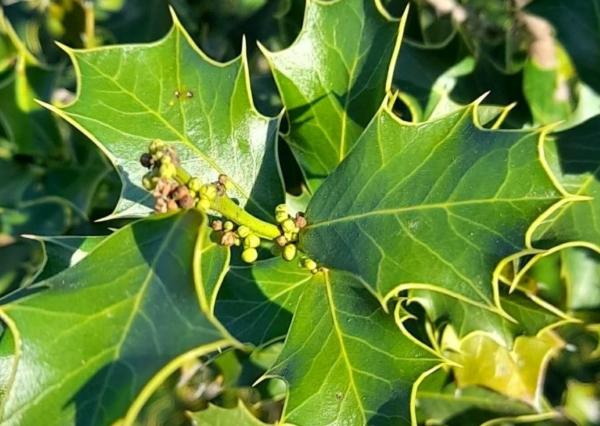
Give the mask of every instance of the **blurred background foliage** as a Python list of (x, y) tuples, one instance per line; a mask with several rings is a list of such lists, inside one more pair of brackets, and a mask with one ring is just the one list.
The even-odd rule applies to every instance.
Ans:
[[(48, 268), (61, 257), (56, 250), (71, 254), (88, 242), (78, 239), (46, 238), (46, 246), (27, 235), (48, 236), (106, 235), (126, 221), (97, 221), (110, 214), (121, 190), (119, 179), (107, 158), (84, 136), (35, 102), (69, 103), (76, 90), (76, 74), (59, 44), (78, 48), (153, 41), (163, 36), (171, 26), (169, 6), (173, 7), (197, 44), (215, 60), (226, 61), (241, 53), (242, 37), (246, 38), (255, 100), (262, 113), (275, 116), (282, 107), (267, 64), (257, 47), (257, 41), (276, 51), (291, 44), (301, 29), (305, 0), (0, 0), (0, 232), (0, 290), (2, 294), (33, 282), (46, 263)], [(554, 124), (560, 129), (569, 129), (600, 113), (600, 0), (380, 0), (389, 13), (398, 18), (409, 4), (410, 14), (394, 78), (397, 111), (405, 120), (422, 121), (471, 102), (488, 92), (484, 105), (512, 108), (501, 126), (512, 129)], [(566, 346), (549, 364), (544, 387), (544, 405), (557, 409), (551, 418), (533, 418), (532, 424), (600, 425), (600, 255), (586, 248), (568, 248), (543, 258), (527, 274), (527, 286), (541, 298), (583, 321), (558, 329)], [(259, 424), (278, 420), (285, 397), (285, 386), (277, 380), (266, 380), (252, 386), (275, 358), (282, 345), (279, 341), (248, 353), (234, 350), (192, 363), (170, 378), (149, 402), (140, 420), (141, 424), (208, 424), (205, 419), (220, 419), (221, 424)], [(426, 380), (419, 390), (418, 415), (422, 424), (472, 425), (503, 416), (532, 415), (532, 408), (481, 386), (458, 389), (451, 371), (441, 370)], [(280, 160), (291, 202), (300, 207), (307, 201), (301, 174), (285, 142), (280, 142)], [(427, 324), (412, 324), (416, 334)], [(513, 419), (495, 424), (514, 424)]]

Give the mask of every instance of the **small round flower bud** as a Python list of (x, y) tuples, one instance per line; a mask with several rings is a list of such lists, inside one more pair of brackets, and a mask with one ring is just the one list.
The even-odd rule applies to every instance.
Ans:
[(248, 248), (244, 250), (243, 251), (241, 255), (242, 260), (247, 263), (252, 263), (256, 261), (258, 257), (258, 253), (256, 249), (254, 248)]
[(218, 177), (218, 178), (217, 182), (223, 185), (227, 185), (226, 184), (228, 180), (228, 176), (224, 174), (220, 174)]
[(173, 164), (172, 159), (171, 157), (167, 155), (163, 155), (163, 156), (160, 161), (161, 161), (161, 165), (169, 164)]
[(290, 218), (287, 212), (276, 212), (275, 214), (275, 218), (277, 222), (278, 223), (282, 223)]
[(261, 239), (256, 235), (254, 234), (249, 234), (244, 240), (244, 247), (247, 248), (256, 248), (260, 246)]
[(149, 153), (145, 152), (147, 153), (143, 153), (140, 158), (140, 162), (142, 166), (148, 168), (152, 167), (153, 163), (153, 161), (152, 157)]
[(223, 228), (223, 222), (220, 220), (213, 220), (211, 224), (212, 229), (215, 231), (221, 231)]
[(183, 185), (178, 185), (180, 186), (177, 186), (172, 195), (175, 200), (179, 200), (184, 198), (185, 197), (189, 197), (189, 191), (187, 187)]
[(290, 232), (288, 233), (298, 232), (298, 229), (292, 219), (288, 219), (281, 223), (281, 227), (284, 232)]
[(205, 185), (202, 185), (199, 192), (200, 192), (201, 196), (204, 196), (210, 200), (214, 200), (216, 198), (217, 194), (217, 189), (215, 185), (209, 184)]
[(234, 245), (235, 243), (235, 235), (233, 232), (227, 231), (229, 232), (224, 232), (222, 236), (221, 237), (220, 243), (225, 246), (230, 247)]
[(297, 249), (295, 245), (293, 244), (287, 244), (283, 249), (282, 257), (287, 261), (291, 261), (295, 258), (297, 253)]
[(211, 204), (209, 200), (203, 197), (200, 197), (200, 198), (196, 204), (197, 207), (205, 212), (209, 210), (211, 206)]
[(191, 191), (197, 192), (201, 192), (200, 191), (202, 187), (202, 184), (199, 178), (195, 177), (194, 177), (192, 178), (191, 178), (187, 185)]
[(164, 147), (164, 145), (161, 140), (155, 139), (149, 144), (149, 148), (148, 149), (151, 154), (157, 153), (159, 151)]
[(278, 246), (283, 247), (288, 243), (288, 242), (287, 238), (283, 235), (279, 235), (275, 240)]
[(157, 213), (166, 213), (168, 209), (166, 200), (162, 198), (158, 198), (157, 200), (156, 198), (154, 209)]
[(280, 204), (276, 206), (275, 211), (276, 212), (283, 212), (287, 214), (288, 212), (288, 208), (286, 204)]
[(234, 244), (235, 246), (239, 246), (241, 245), (241, 241), (240, 237), (236, 234), (234, 232)]
[(238, 227), (237, 232), (238, 234), (241, 238), (245, 238), (250, 235), (250, 229), (246, 226), (242, 225)]
[(229, 221), (225, 221), (223, 225), (223, 229), (226, 231), (230, 231), (233, 230), (234, 226), (233, 222)]
[(292, 241), (293, 239), (293, 233), (289, 232), (286, 232), (283, 234), (287, 241)]
[(297, 228), (302, 229), (305, 227), (306, 227), (307, 223), (306, 219), (303, 214), (299, 213), (297, 213), (295, 217), (294, 221), (297, 227)]
[(176, 201), (171, 199), (167, 201), (167, 205), (168, 211), (175, 211), (179, 210), (179, 207)]
[(142, 184), (145, 189), (149, 191), (151, 191), (156, 187), (155, 183), (152, 178), (152, 174), (151, 173), (147, 173), (142, 179)]
[(315, 261), (309, 258), (305, 258), (302, 263), (305, 268), (311, 271), (313, 271), (317, 269), (317, 265)]
[(178, 200), (178, 204), (181, 208), (185, 209), (189, 209), (194, 207), (195, 203), (195, 201), (191, 196), (187, 195), (185, 195), (185, 196)]
[(175, 166), (171, 163), (160, 164), (159, 173), (161, 177), (169, 179), (174, 178), (176, 174), (176, 170)]

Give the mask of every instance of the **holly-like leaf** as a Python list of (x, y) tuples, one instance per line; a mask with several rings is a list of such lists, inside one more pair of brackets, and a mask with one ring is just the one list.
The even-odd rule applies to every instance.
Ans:
[(459, 387), (478, 385), (487, 387), (509, 397), (521, 400), (537, 408), (541, 408), (541, 400), (543, 380), (549, 359), (563, 344), (559, 339), (547, 333), (532, 337), (521, 336), (516, 339), (514, 348), (510, 351), (484, 333), (473, 333), (461, 341), (456, 354), (448, 356), (461, 365), (453, 368), (454, 374)]
[(2, 420), (11, 424), (38, 424), (69, 425), (84, 422), (97, 425), (107, 425), (125, 417), (125, 424), (131, 424), (144, 402), (161, 381), (185, 361), (231, 344), (220, 326), (202, 314), (196, 288), (207, 283), (195, 281), (191, 265), (198, 245), (199, 229), (205, 226), (205, 217), (195, 210), (176, 215), (159, 216), (124, 227), (100, 243), (92, 253), (73, 267), (53, 277), (4, 298), (1, 310), (2, 317), (9, 330), (0, 342), (0, 353), (13, 355), (2, 359), (5, 370), (0, 386), (3, 395)]
[(504, 416), (514, 416), (532, 414), (536, 413), (532, 407), (520, 401), (514, 400), (492, 391), (479, 387), (467, 387), (463, 389), (458, 389), (455, 384), (448, 379), (448, 374), (440, 369), (426, 378), (419, 387), (417, 395), (417, 410), (419, 421), (425, 424), (431, 423), (452, 426), (459, 426), (467, 424), (481, 424), (492, 419)]
[(189, 413), (189, 417), (198, 425), (207, 426), (229, 426), (233, 425), (240, 426), (268, 426), (264, 423), (255, 418), (249, 411), (247, 407), (240, 401), (237, 407), (228, 409), (211, 404), (210, 404), (208, 408), (202, 411)]
[(86, 50), (73, 50), (66, 48), (76, 68), (79, 82), (77, 99), (64, 109), (47, 106), (80, 129), (105, 151), (120, 173), (123, 185), (121, 197), (113, 216), (138, 216), (149, 212), (152, 196), (140, 186), (144, 168), (139, 165), (139, 158), (154, 138), (167, 142), (177, 149), (183, 167), (206, 182), (214, 181), (219, 173), (227, 174), (234, 186), (230, 195), (239, 198), (248, 209), (264, 218), (272, 216), (275, 205), (283, 200), (282, 184), (276, 164), (276, 137), (278, 120), (263, 116), (254, 108), (250, 90), (245, 48), (240, 57), (226, 64), (215, 63), (198, 49), (175, 18), (174, 26), (164, 39), (152, 44), (126, 45)]
[(342, 423), (357, 424), (409, 424), (414, 410), (413, 384), (424, 374), (440, 362), (432, 353), (401, 332), (392, 315), (386, 314), (379, 303), (366, 289), (362, 283), (350, 275), (334, 271), (318, 273), (312, 282), (308, 283), (295, 312), (290, 331), (279, 359), (268, 374), (282, 377), (290, 386), (282, 420), (294, 424), (324, 425)]
[(326, 267), (350, 272), (360, 279), (380, 298), (386, 298), (404, 289), (424, 289), (446, 293), (467, 302), (498, 312), (498, 294), (492, 286), (492, 273), (499, 260), (524, 248), (526, 231), (533, 220), (563, 197), (548, 175), (538, 151), (539, 134), (521, 131), (490, 131), (479, 128), (472, 120), (477, 105), (472, 105), (436, 121), (413, 125), (399, 120), (384, 105), (352, 152), (314, 196), (305, 213), (309, 224), (302, 232), (300, 242), (303, 250)]
[(287, 49), (274, 53), (263, 50), (270, 64), (285, 107), (289, 123), (289, 130), (285, 136), (306, 176), (309, 187), (314, 190), (337, 166), (351, 149), (379, 107), (390, 87), (405, 17), (400, 23), (393, 21), (377, 0), (350, 0), (325, 2), (318, 0), (306, 1), (306, 8), (303, 27), (296, 41)]
[(559, 209), (555, 209), (544, 217), (535, 228), (530, 237), (537, 247), (544, 248), (550, 248), (562, 243), (577, 241), (586, 242), (600, 246), (600, 220), (597, 215), (600, 210), (600, 148), (597, 137), (600, 133), (600, 115), (574, 128), (557, 134), (547, 143), (546, 150), (552, 170), (560, 182), (568, 192), (582, 198)]
[(89, 236), (85, 237), (77, 236), (29, 236), (29, 238), (39, 241), (42, 243), (45, 258), (43, 268), (34, 280), (38, 281), (42, 281), (51, 277), (78, 263), (82, 260), (98, 245), (106, 238), (103, 236)]
[(424, 308), (428, 317), (439, 331), (446, 325), (450, 325), (458, 337), (462, 338), (475, 331), (482, 331), (492, 335), (507, 348), (511, 348), (516, 337), (521, 335), (534, 336), (543, 329), (557, 325), (566, 319), (557, 312), (554, 312), (543, 307), (535, 297), (519, 291), (509, 295), (507, 287), (503, 286), (500, 290), (502, 309), (509, 315), (510, 319), (491, 312), (487, 309), (459, 300), (445, 294), (422, 290), (414, 290), (409, 293), (409, 300), (419, 302)]
[(217, 318), (238, 341), (260, 346), (285, 336), (300, 297), (305, 288), (311, 286), (315, 279), (309, 271), (299, 268), (296, 262), (288, 262), (279, 257), (258, 262), (250, 266), (232, 266), (226, 276), (218, 295), (215, 312)]

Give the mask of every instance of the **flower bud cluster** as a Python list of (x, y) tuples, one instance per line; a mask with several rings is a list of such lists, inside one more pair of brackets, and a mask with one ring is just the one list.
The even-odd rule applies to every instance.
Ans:
[(224, 221), (216, 219), (212, 221), (211, 226), (214, 231), (218, 233), (220, 244), (228, 247), (235, 246), (241, 246), (243, 249), (241, 257), (244, 262), (249, 263), (255, 262), (258, 257), (258, 249), (261, 244), (261, 238), (250, 230), (247, 226), (241, 225), (236, 228), (235, 224), (230, 221)]

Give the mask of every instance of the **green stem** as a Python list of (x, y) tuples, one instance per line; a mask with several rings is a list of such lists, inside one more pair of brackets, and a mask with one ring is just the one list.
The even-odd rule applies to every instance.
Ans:
[(270, 239), (272, 240), (278, 237), (281, 233), (280, 229), (275, 225), (261, 220), (255, 217), (246, 211), (230, 199), (226, 194), (222, 196), (217, 196), (211, 203), (211, 208), (220, 213), (228, 219), (239, 225), (244, 225), (251, 229), (254, 233), (263, 238)]
[[(276, 225), (266, 222), (255, 217), (246, 211), (234, 202), (226, 195), (217, 196), (211, 203), (211, 209), (215, 210), (228, 219), (239, 225), (245, 225), (256, 234), (261, 237), (267, 239), (272, 240), (281, 235), (281, 231)], [(192, 177), (186, 170), (179, 166), (177, 166), (176, 180), (181, 184), (185, 185), (188, 184)]]
[(84, 44), (86, 48), (91, 48), (96, 47), (95, 28), (95, 15), (94, 6), (93, 2), (88, 0), (84, 0), (82, 4), (84, 10), (85, 32), (84, 38), (85, 36)]

